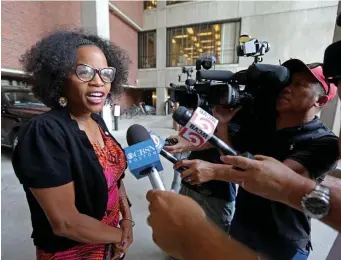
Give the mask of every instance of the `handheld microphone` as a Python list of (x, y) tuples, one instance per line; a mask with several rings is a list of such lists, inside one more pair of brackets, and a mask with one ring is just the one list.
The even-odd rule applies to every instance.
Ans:
[(152, 139), (148, 132), (142, 125), (134, 124), (128, 128), (126, 137), (129, 147), (125, 148), (125, 153), (128, 161), (128, 165), (130, 170), (137, 179), (144, 178), (142, 177), (148, 176), (152, 185), (153, 189), (165, 190), (164, 185), (160, 177), (159, 172), (163, 170), (159, 157), (157, 150)]
[[(210, 118), (207, 117), (208, 112), (202, 111), (198, 108), (193, 115), (187, 108), (181, 106), (173, 113), (173, 118), (176, 122), (185, 127), (181, 130), (180, 135), (182, 136), (193, 144), (197, 146), (201, 146), (207, 141), (219, 150), (225, 155), (239, 155), (250, 158), (254, 157), (249, 153), (244, 153), (240, 154), (220, 139), (214, 135), (213, 135), (216, 125), (212, 119), (213, 118), (216, 120), (214, 117)], [(195, 117), (196, 124), (191, 123), (192, 116)], [(202, 117), (198, 116), (199, 114), (197, 110), (202, 114), (207, 113)], [(207, 128), (204, 132), (202, 128)], [(201, 127), (197, 126), (201, 124)], [(209, 127), (209, 131), (206, 131)]]

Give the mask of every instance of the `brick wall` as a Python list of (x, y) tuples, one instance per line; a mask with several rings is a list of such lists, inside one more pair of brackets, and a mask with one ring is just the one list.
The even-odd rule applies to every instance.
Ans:
[(110, 21), (110, 40), (127, 51), (129, 55), (132, 62), (130, 66), (128, 82), (131, 85), (136, 85), (137, 75), (138, 42), (138, 32), (131, 27), (114, 14), (111, 12), (109, 17)]
[[(10, 69), (21, 69), (19, 59), (22, 54), (45, 34), (57, 29), (81, 28), (81, 2), (69, 1), (49, 1), (45, 2), (41, 1), (32, 2), (28, 1), (2, 1), (2, 6), (1, 11), (2, 19), (2, 67)], [(128, 53), (132, 62), (129, 72), (128, 84), (132, 85), (136, 85), (137, 76), (138, 40), (138, 32), (111, 12), (110, 15), (110, 36), (112, 41), (126, 50)], [(143, 15), (143, 2), (136, 2), (130, 1), (120, 2), (112, 1), (117, 7), (134, 21), (142, 27)], [(118, 102), (124, 107), (129, 107), (142, 101), (142, 91), (135, 89), (126, 89)]]
[(120, 97), (114, 100), (114, 103), (121, 105), (121, 109), (127, 108), (131, 108), (133, 104), (135, 104), (137, 105), (138, 103), (143, 101), (143, 90), (139, 89), (132, 89), (126, 88), (122, 94), (121, 93)]
[(4, 68), (17, 69), (21, 69), (21, 66), (18, 60), (23, 53), (32, 45), (39, 40), (41, 36), (56, 29), (67, 28), (76, 28), (81, 26), (81, 15), (80, 2), (72, 1), (64, 2), (50, 1), (46, 2), (38, 1), (35, 2), (25, 1), (20, 2), (16, 1), (2, 1), (1, 4), (2, 26), (1, 24), (2, 32), (2, 43), (1, 47), (2, 53), (2, 62), (1, 66)]
[(141, 27), (142, 27), (143, 23), (143, 1), (139, 0), (141, 1), (111, 1), (111, 3), (115, 5), (118, 8), (132, 20), (136, 23)]
[[(129, 55), (132, 62), (130, 66), (129, 71), (128, 84), (136, 86), (138, 66), (137, 62), (138, 58), (138, 32), (128, 24), (117, 16), (112, 12), (110, 12), (110, 37), (111, 41), (118, 45), (127, 51)], [(110, 1), (132, 20), (138, 24), (142, 27), (143, 17), (143, 1)], [(137, 104), (142, 101), (143, 94), (143, 90), (135, 89), (130, 89), (126, 88), (119, 98), (115, 102), (119, 104), (124, 108), (130, 108), (133, 104)]]

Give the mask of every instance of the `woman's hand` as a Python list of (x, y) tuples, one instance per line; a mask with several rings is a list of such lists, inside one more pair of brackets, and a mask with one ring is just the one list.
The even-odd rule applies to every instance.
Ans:
[(122, 231), (122, 239), (120, 244), (116, 244), (116, 248), (117, 248), (119, 252), (121, 252), (125, 253), (132, 243), (133, 241), (133, 226), (131, 221), (127, 219), (122, 219), (120, 223), (120, 227)]

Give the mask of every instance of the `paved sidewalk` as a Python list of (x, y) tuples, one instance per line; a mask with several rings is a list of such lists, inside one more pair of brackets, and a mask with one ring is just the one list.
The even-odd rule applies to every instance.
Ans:
[[(28, 207), (22, 187), (18, 182), (14, 174), (10, 159), (11, 154), (9, 149), (2, 148), (1, 163), (1, 194), (2, 198), (1, 203), (1, 231), (2, 235), (1, 252), (1, 259), (8, 260), (35, 260), (35, 250), (31, 238), (31, 226)], [(148, 177), (137, 181), (128, 170), (124, 181), (129, 197), (132, 202), (132, 212), (136, 225), (134, 228), (134, 242), (129, 251), (125, 260), (165, 260), (166, 256), (158, 248), (152, 241), (151, 230), (146, 224), (146, 220), (148, 213), (148, 204), (145, 198), (145, 194), (151, 187)], [(127, 146), (126, 139), (126, 132), (129, 126), (133, 124), (141, 124), (148, 130), (152, 130), (163, 138), (176, 133), (172, 128), (172, 120), (171, 116), (142, 116), (131, 119), (124, 119), (119, 120), (119, 130), (111, 132), (124, 148)], [(314, 249), (308, 260), (324, 260), (328, 253), (336, 236), (336, 231), (317, 221), (312, 221), (312, 241)], [(173, 178), (173, 173), (172, 164), (161, 157), (164, 170), (162, 174), (166, 188), (169, 189)], [(208, 233), (207, 239), (211, 239)]]

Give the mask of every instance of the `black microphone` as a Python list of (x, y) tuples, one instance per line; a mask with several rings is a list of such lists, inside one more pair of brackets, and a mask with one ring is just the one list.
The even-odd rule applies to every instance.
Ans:
[[(165, 190), (164, 185), (157, 170), (155, 165), (151, 164), (144, 157), (140, 162), (141, 169), (134, 173), (135, 177), (140, 178), (148, 175), (153, 188), (161, 190)], [(126, 137), (128, 145), (131, 146), (151, 139), (151, 137), (147, 130), (143, 126), (135, 124), (128, 128)], [(138, 155), (144, 155), (153, 152), (152, 149), (156, 151), (156, 147), (142, 147), (137, 148), (134, 152)], [(158, 161), (159, 165), (161, 163)]]
[[(253, 159), (253, 156), (249, 153), (248, 152), (240, 154), (220, 139), (214, 135), (207, 141), (210, 143), (219, 150), (225, 155), (234, 155), (232, 156), (240, 155), (248, 158)], [(172, 117), (179, 124), (183, 126), (187, 126), (186, 125), (191, 118), (192, 117), (192, 113), (186, 108), (182, 106), (180, 106), (174, 113)]]
[(201, 70), (196, 72), (196, 79), (200, 81), (200, 80), (204, 79), (209, 80), (213, 80), (226, 82), (232, 79), (234, 74), (234, 73), (230, 71), (220, 70)]

